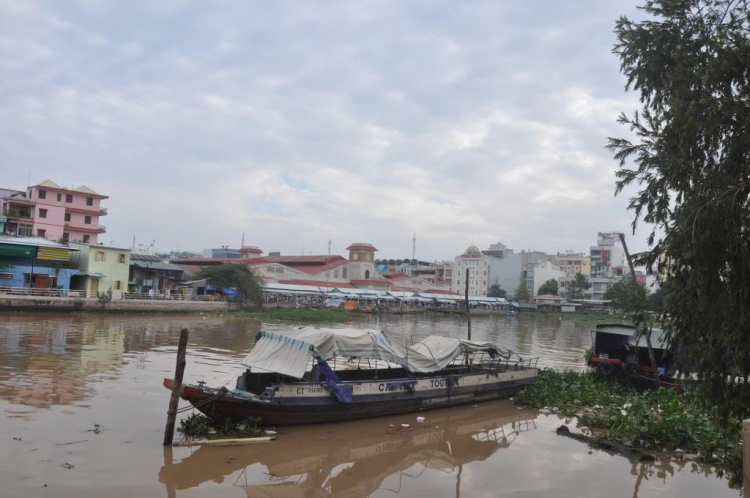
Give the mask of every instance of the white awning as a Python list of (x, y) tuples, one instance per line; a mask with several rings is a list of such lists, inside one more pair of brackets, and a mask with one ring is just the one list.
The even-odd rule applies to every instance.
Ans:
[(429, 336), (414, 344), (409, 346), (389, 336), (382, 331), (370, 329), (328, 329), (305, 327), (282, 333), (259, 331), (254, 348), (242, 362), (244, 366), (278, 373), (302, 379), (311, 358), (327, 361), (335, 356), (378, 359), (401, 365), (411, 372), (427, 373), (442, 370), (461, 354), (480, 351), (486, 351), (493, 355), (510, 356), (508, 352), (489, 342), (475, 342), (454, 338), (438, 336)]

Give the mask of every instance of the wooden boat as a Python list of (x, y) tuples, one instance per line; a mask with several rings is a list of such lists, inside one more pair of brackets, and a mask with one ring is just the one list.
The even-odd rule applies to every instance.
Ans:
[[(655, 388), (655, 383), (645, 337), (638, 337), (635, 326), (620, 324), (599, 324), (592, 332), (593, 351), (587, 362), (600, 376), (607, 377), (627, 376), (633, 379), (640, 388)], [(657, 372), (661, 386), (669, 388), (681, 388), (681, 382), (667, 374), (670, 370), (672, 357), (668, 350), (662, 329), (652, 329), (652, 347), (659, 372)]]
[[(181, 397), (211, 418), (240, 420), (250, 417), (260, 417), (265, 424), (278, 425), (342, 421), (454, 406), (512, 396), (538, 377), (537, 359), (525, 358), (488, 342), (475, 342), (440, 336), (424, 336), (405, 344), (378, 330), (301, 328), (287, 333), (259, 332), (253, 350), (241, 363), (247, 368), (239, 377), (233, 389), (207, 387), (201, 383), (182, 386)], [(172, 389), (172, 379), (164, 379), (165, 387)]]

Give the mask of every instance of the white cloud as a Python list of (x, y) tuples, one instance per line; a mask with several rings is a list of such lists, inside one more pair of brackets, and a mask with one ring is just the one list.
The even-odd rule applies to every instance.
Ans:
[(589, 247), (599, 230), (627, 230), (632, 215), (624, 210), (626, 199), (613, 199), (615, 164), (603, 148), (607, 136), (627, 133), (615, 124), (616, 114), (635, 106), (635, 99), (623, 93), (617, 60), (610, 54), (614, 18), (632, 9), (628, 2), (601, 4), (592, 0), (564, 6), (499, 5), (495, 2), (424, 4), (398, 2), (291, 4), (259, 2), (240, 3), (132, 2), (125, 8), (106, 2), (4, 2), (0, 7), (0, 169), (7, 186), (24, 187), (29, 170), (36, 181), (49, 177), (66, 185), (84, 183), (111, 196), (107, 238), (126, 244), (135, 233), (141, 240), (157, 239), (159, 249), (238, 245), (241, 231), (247, 231), (246, 240), (267, 250), (298, 252), (301, 247), (323, 250), (329, 236), (340, 251), (353, 239), (374, 242), (384, 256), (410, 253), (411, 235), (417, 231), (420, 258), (451, 258), (472, 241), (480, 245), (500, 240), (517, 249), (532, 247), (548, 250)]

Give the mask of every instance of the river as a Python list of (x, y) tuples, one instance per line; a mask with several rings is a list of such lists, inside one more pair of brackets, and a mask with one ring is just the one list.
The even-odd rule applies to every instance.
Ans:
[[(0, 441), (0, 497), (156, 496), (227, 496), (231, 497), (376, 496), (433, 497), (451, 496), (566, 497), (737, 497), (737, 492), (708, 468), (667, 459), (652, 464), (634, 463), (555, 435), (554, 429), (563, 422), (554, 415), (543, 416), (505, 401), (422, 413), (426, 422), (417, 423), (414, 414), (343, 423), (281, 429), (277, 441), (240, 447), (166, 448), (161, 447), (169, 394), (161, 379), (173, 376), (177, 338), (183, 326), (190, 330), (185, 382), (205, 381), (211, 385), (222, 384), (238, 373), (237, 363), (249, 350), (258, 329), (283, 330), (288, 326), (229, 316), (0, 313)], [(583, 353), (590, 343), (590, 323), (552, 317), (521, 316), (473, 318), (473, 338), (491, 340), (525, 355), (540, 357), (540, 366), (583, 369)], [(464, 337), (467, 324), (458, 317), (406, 316), (362, 317), (348, 326), (380, 328), (402, 335), (434, 333)], [(402, 422), (412, 425), (408, 431), (400, 432)]]

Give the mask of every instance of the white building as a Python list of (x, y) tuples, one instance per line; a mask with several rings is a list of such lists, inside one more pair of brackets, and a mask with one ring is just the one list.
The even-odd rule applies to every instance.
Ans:
[(511, 296), (515, 293), (522, 271), (522, 256), (513, 252), (500, 242), (491, 245), (488, 250), (482, 251), (472, 245), (461, 255), (455, 258), (454, 263), (451, 291), (464, 295), (467, 275), (469, 279), (469, 296), (487, 296), (491, 286), (497, 284)]
[(530, 296), (534, 297), (539, 295), (539, 289), (543, 284), (549, 280), (558, 280), (565, 277), (565, 272), (558, 266), (548, 261), (539, 261), (535, 263), (530, 263), (524, 266), (525, 276), (527, 286)]
[(483, 254), (477, 247), (472, 245), (461, 255), (455, 258), (455, 265), (453, 283), (451, 287), (452, 291), (462, 295), (466, 292), (466, 279), (469, 283), (468, 292), (469, 296), (486, 296), (490, 285), (489, 281), (490, 261), (492, 258)]
[(617, 276), (617, 271), (615, 268), (622, 268), (627, 264), (624, 250), (620, 245), (619, 232), (599, 232), (598, 236), (597, 245), (590, 247), (590, 253), (591, 275), (597, 277), (604, 277), (611, 278)]

